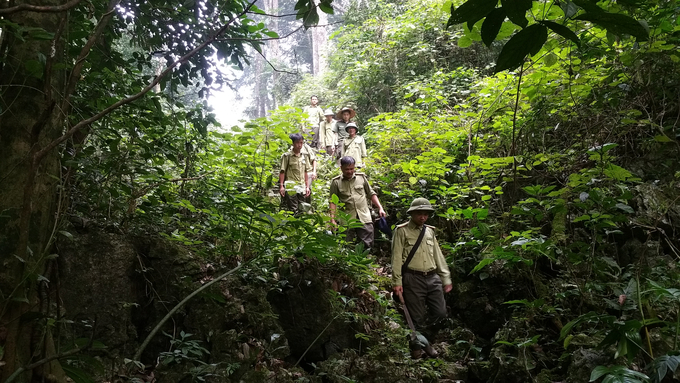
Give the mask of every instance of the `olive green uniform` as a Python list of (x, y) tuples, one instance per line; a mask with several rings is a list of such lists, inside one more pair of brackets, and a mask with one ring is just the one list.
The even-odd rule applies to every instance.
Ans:
[(336, 156), (338, 159), (345, 155), (343, 153), (344, 149), (344, 140), (348, 138), (349, 134), (345, 129), (345, 128), (350, 121), (348, 123), (341, 120), (336, 123), (336, 125), (338, 136), (338, 141), (336, 149)]
[(305, 136), (309, 139), (309, 133), (313, 134), (311, 141), (311, 146), (318, 149), (319, 139), (319, 128), (320, 122), (324, 120), (325, 118), (323, 110), (320, 106), (306, 106), (302, 111), (308, 114), (307, 123), (307, 127), (305, 127), (304, 132)]
[(371, 248), (373, 243), (373, 223), (369, 207), (372, 196), (377, 194), (370, 185), (364, 173), (356, 172), (351, 179), (344, 179), (342, 175), (338, 175), (331, 180), (330, 189), (331, 199), (334, 194), (338, 196), (339, 201), (344, 204), (343, 210), (352, 218), (357, 219), (363, 223), (363, 228), (349, 229), (346, 240), (350, 241), (357, 237), (364, 243), (366, 248)]
[[(281, 160), (281, 170), (285, 175), (284, 181), (294, 181), (301, 190), (305, 190), (305, 173), (311, 171), (312, 169), (310, 157), (302, 152), (296, 154), (291, 150), (282, 155)], [(288, 191), (291, 187), (289, 185), (281, 201), (281, 206), (286, 209), (295, 213), (300, 213), (300, 203), (304, 201), (304, 193), (297, 192), (293, 195), (289, 194)]]
[(423, 227), (418, 227), (413, 221), (396, 226), (392, 241), (392, 281), (394, 286), (403, 286), (403, 296), (415, 326), (421, 332), (429, 325), (426, 320), (428, 308), (432, 324), (446, 317), (446, 304), (444, 298), (443, 286), (452, 284), (449, 268), (439, 246), (432, 226), (424, 225), (425, 233), (421, 243), (407, 266), (407, 270), (402, 276), (402, 267), (418, 238)]
[(337, 144), (338, 138), (337, 120), (331, 120), (331, 123), (324, 120), (320, 124), (320, 136), (319, 149), (325, 149), (330, 146), (333, 150)]
[(357, 135), (353, 138), (345, 138), (343, 144), (344, 145), (343, 156), (349, 156), (354, 158), (356, 162), (355, 167), (360, 168), (366, 167), (362, 159), (368, 156), (367, 155), (365, 141), (362, 136)]

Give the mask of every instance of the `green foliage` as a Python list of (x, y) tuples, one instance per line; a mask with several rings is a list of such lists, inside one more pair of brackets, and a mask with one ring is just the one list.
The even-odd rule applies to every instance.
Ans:
[(593, 382), (604, 376), (602, 383), (642, 383), (649, 382), (649, 377), (646, 375), (637, 371), (631, 370), (622, 366), (613, 366), (609, 367), (599, 366), (592, 371), (590, 378), (590, 382)]

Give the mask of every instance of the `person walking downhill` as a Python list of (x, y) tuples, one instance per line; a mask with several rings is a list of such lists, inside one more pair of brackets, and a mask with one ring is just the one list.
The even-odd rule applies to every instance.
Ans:
[[(444, 294), (452, 290), (451, 273), (435, 236), (434, 227), (425, 224), (429, 216), (435, 210), (426, 198), (415, 198), (407, 212), (411, 217), (408, 223), (397, 225), (392, 240), (392, 280), (394, 293), (398, 296), (402, 296), (416, 330), (424, 335), (427, 330), (435, 330), (437, 324), (443, 320), (447, 314)], [(417, 344), (411, 344), (413, 358), (419, 358), (426, 354), (432, 357), (437, 356), (437, 352), (426, 342), (425, 348)]]
[(353, 228), (348, 230), (346, 238), (348, 242), (352, 241), (356, 238), (363, 243), (365, 249), (369, 249), (373, 246), (374, 236), (374, 227), (369, 207), (369, 200), (378, 208), (380, 217), (385, 217), (386, 214), (378, 198), (377, 193), (373, 190), (364, 174), (355, 172), (355, 161), (352, 157), (346, 156), (340, 159), (341, 169), (342, 174), (335, 177), (331, 180), (330, 189), (330, 193), (331, 201), (329, 206), (331, 219), (331, 223), (335, 228), (337, 224), (336, 218), (337, 206), (332, 200), (333, 194), (337, 196), (339, 201), (344, 204), (343, 209), (349, 216), (349, 218), (358, 219), (364, 226), (360, 228)]
[(303, 130), (306, 139), (310, 140), (312, 148), (319, 149), (319, 125), (324, 119), (323, 109), (318, 104), (318, 98), (315, 94), (310, 97), (310, 105), (305, 107), (302, 111), (308, 115), (306, 122), (306, 126)]
[(320, 149), (324, 149), (329, 156), (333, 156), (337, 144), (338, 138), (337, 121), (333, 118), (335, 114), (330, 110), (332, 109), (328, 109), (324, 112), (325, 120), (320, 123), (320, 141), (319, 145)]
[(338, 159), (344, 156), (343, 149), (343, 142), (349, 135), (345, 128), (351, 121), (351, 119), (355, 117), (356, 113), (351, 107), (343, 107), (338, 113), (336, 117), (338, 121), (336, 125), (337, 125), (338, 137), (338, 143), (336, 147), (336, 155)]
[(343, 152), (345, 156), (350, 156), (354, 158), (356, 162), (356, 168), (360, 169), (365, 167), (364, 159), (367, 155), (366, 147), (364, 138), (357, 134), (358, 130), (357, 123), (351, 122), (346, 125), (345, 129), (349, 135), (344, 140), (343, 145), (344, 147)]
[(281, 160), (281, 165), (279, 177), (279, 181), (280, 185), (279, 192), (282, 198), (281, 203), (281, 207), (298, 215), (302, 212), (302, 204), (307, 196), (308, 198), (311, 194), (310, 183), (308, 172), (312, 171), (312, 167), (308, 156), (302, 153), (303, 141), (302, 135), (298, 133), (294, 133), (289, 136), (293, 145), (291, 149), (282, 155)]

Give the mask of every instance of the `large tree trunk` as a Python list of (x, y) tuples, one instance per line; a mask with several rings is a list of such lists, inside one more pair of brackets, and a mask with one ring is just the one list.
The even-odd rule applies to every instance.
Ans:
[[(44, 328), (37, 326), (38, 321), (24, 322), (25, 314), (38, 308), (37, 282), (43, 274), (51, 237), (54, 235), (55, 199), (59, 177), (59, 160), (55, 151), (43, 157), (41, 161), (35, 160), (35, 154), (48, 143), (61, 135), (63, 120), (56, 105), (60, 101), (57, 97), (64, 86), (64, 72), (50, 71), (50, 67), (62, 59), (63, 44), (58, 32), (65, 27), (65, 13), (16, 12), (6, 17), (9, 21), (25, 27), (42, 28), (58, 37), (54, 41), (17, 38), (11, 31), (3, 28), (3, 49), (0, 53), (0, 61), (4, 62), (0, 75), (0, 213), (0, 344), (4, 349), (4, 364), (1, 368), (0, 381), (4, 381), (18, 369), (35, 361), (42, 353), (35, 353), (35, 347), (45, 348)], [(55, 363), (37, 371), (63, 381), (63, 371)], [(60, 5), (61, 1), (43, 1), (41, 5)], [(31, 371), (27, 371), (21, 380), (31, 380)], [(46, 60), (43, 66), (38, 59), (42, 55)], [(33, 339), (37, 339), (44, 344), (36, 344)], [(17, 1), (15, 6), (25, 2)]]
[(326, 13), (318, 9), (319, 21), (318, 26), (311, 28), (312, 40), (313, 68), (312, 72), (315, 76), (321, 73), (327, 68), (327, 51), (328, 37), (327, 30), (328, 18)]

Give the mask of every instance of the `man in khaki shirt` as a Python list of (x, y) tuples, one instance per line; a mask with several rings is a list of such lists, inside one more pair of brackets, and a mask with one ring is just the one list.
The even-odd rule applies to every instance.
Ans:
[[(452, 290), (452, 284), (450, 271), (435, 236), (434, 227), (425, 225), (430, 213), (435, 210), (426, 198), (416, 198), (407, 212), (411, 215), (410, 222), (396, 226), (392, 241), (392, 278), (394, 294), (402, 295), (416, 329), (421, 333), (431, 325), (435, 324), (446, 317), (446, 306), (444, 295)], [(425, 230), (424, 236), (413, 257), (405, 268), (402, 268), (422, 231)], [(424, 349), (429, 356), (436, 356), (436, 351), (430, 345)], [(414, 350), (412, 355), (421, 355), (423, 351)], [(428, 309), (430, 318), (427, 322)]]
[(291, 211), (296, 214), (301, 213), (301, 204), (311, 193), (308, 172), (312, 171), (310, 158), (301, 151), (304, 142), (302, 136), (298, 133), (290, 135), (293, 146), (290, 150), (282, 155), (281, 160), (281, 167), (279, 177), (280, 188), (279, 192), (282, 198), (281, 203), (282, 208)]
[[(304, 133), (308, 140), (311, 139), (311, 145), (314, 149), (318, 148), (319, 138), (319, 128), (320, 122), (324, 120), (324, 113), (322, 108), (318, 104), (318, 98), (315, 94), (310, 97), (310, 105), (305, 107), (302, 112), (307, 113), (307, 125), (304, 129)], [(310, 139), (310, 135), (312, 136)]]
[(386, 213), (381, 205), (376, 193), (371, 187), (363, 173), (355, 173), (355, 161), (353, 157), (344, 156), (340, 161), (342, 174), (335, 177), (331, 180), (330, 189), (331, 200), (330, 207), (331, 222), (333, 226), (337, 225), (336, 219), (336, 204), (332, 202), (333, 194), (337, 196), (339, 201), (345, 205), (343, 209), (351, 218), (358, 219), (364, 226), (360, 228), (352, 228), (347, 231), (347, 240), (352, 241), (356, 236), (369, 250), (372, 246), (374, 229), (368, 203), (369, 199), (379, 210), (380, 217), (385, 217)]

